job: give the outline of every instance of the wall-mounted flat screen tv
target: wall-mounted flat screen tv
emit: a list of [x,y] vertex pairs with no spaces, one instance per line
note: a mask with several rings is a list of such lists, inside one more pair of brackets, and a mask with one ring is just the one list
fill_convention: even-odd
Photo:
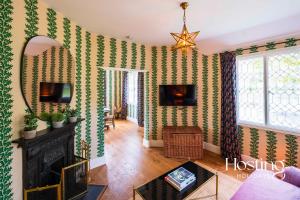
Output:
[[196,90],[196,86],[194,85],[160,85],[159,88],[159,102],[160,106],[197,106]]
[[72,94],[72,85],[69,83],[60,83],[44,82],[40,82],[40,102],[44,102],[61,103],[70,103]]

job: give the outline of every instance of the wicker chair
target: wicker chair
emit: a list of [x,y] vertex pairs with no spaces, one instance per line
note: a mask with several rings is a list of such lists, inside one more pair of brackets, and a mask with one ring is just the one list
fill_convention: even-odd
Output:
[[114,112],[115,119],[121,119],[122,117],[122,107],[117,108],[116,106]]

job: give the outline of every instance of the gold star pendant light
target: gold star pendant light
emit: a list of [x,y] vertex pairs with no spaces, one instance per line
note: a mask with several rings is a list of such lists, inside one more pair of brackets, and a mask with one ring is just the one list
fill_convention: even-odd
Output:
[[180,5],[180,6],[184,11],[183,20],[184,24],[181,33],[170,33],[176,41],[176,45],[173,47],[176,49],[180,49],[184,52],[182,53],[186,53],[188,48],[194,48],[196,47],[195,38],[198,36],[199,32],[200,31],[189,33],[187,28],[186,25],[186,17],[185,12],[189,4],[187,3],[189,2],[182,2]]

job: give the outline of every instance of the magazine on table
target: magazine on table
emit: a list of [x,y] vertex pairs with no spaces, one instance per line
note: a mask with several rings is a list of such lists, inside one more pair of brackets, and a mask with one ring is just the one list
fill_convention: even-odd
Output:
[[179,168],[170,173],[165,177],[165,181],[166,181],[170,184],[175,188],[180,191],[182,190],[194,182],[196,179],[195,175],[189,171],[182,167]]

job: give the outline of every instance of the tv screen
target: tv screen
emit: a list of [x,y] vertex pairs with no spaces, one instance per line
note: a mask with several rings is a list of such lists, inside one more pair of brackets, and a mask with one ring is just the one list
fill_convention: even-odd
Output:
[[40,82],[40,102],[44,102],[61,103],[70,103],[71,99],[71,87],[72,87],[70,83],[60,83],[44,82]]
[[196,106],[197,104],[196,91],[196,86],[194,85],[160,85],[159,88],[159,100],[160,106]]

